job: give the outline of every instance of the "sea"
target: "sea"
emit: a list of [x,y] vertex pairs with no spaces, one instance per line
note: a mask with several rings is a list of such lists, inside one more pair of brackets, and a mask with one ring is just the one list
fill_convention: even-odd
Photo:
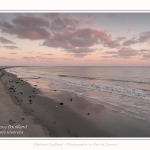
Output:
[[53,88],[62,91],[66,91],[70,93],[73,93],[81,97],[83,97],[87,100],[95,104],[99,104],[103,105],[109,109],[117,111],[128,115],[132,117],[138,118],[150,122],[150,67],[137,67],[115,66],[73,66],[63,66],[45,67],[17,67],[5,69],[9,72],[15,74],[20,78],[31,78],[26,82],[32,82],[35,78],[40,79],[40,82],[50,89]]

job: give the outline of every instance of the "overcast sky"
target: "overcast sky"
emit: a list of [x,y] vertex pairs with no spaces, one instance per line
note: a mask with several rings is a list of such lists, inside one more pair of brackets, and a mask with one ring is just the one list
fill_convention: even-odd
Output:
[[64,66],[68,65],[75,66],[144,66],[150,65],[150,13],[0,13],[0,65],[29,65]]

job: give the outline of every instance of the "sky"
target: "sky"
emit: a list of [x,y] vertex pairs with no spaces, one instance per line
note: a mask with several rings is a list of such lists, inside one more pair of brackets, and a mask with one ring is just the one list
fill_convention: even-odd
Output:
[[150,13],[123,13],[119,12],[109,13],[71,13],[53,13],[48,12],[46,13],[0,13],[0,65],[3,66],[150,66]]

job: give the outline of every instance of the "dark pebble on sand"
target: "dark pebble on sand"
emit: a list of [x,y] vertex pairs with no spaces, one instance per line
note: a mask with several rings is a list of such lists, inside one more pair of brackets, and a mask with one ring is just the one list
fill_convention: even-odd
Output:
[[24,120],[24,118],[20,118],[23,120]]
[[69,100],[72,101],[72,99]]
[[33,100],[28,100],[31,102]]
[[86,114],[89,115],[89,113]]
[[32,95],[30,96],[28,97],[30,98],[34,98],[34,96]]
[[60,105],[63,105],[63,103],[60,103]]
[[55,125],[55,122],[54,123]]
[[58,90],[53,90],[56,91]]
[[33,92],[35,92],[34,89]]

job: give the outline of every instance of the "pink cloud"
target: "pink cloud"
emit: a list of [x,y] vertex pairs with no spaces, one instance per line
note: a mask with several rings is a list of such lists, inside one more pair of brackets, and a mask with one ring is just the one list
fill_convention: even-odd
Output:
[[135,36],[134,38],[132,38],[129,40],[127,40],[124,42],[123,43],[124,46],[129,46],[133,44],[137,44],[137,40],[135,40]]
[[0,42],[4,44],[16,44],[10,40],[6,39],[7,38],[0,37]]
[[91,48],[85,47],[81,47],[79,48],[75,48],[63,50],[69,53],[73,53],[70,55],[77,57],[83,57],[95,51],[96,50]]
[[60,33],[57,33],[53,35],[48,39],[43,42],[42,46],[46,46],[50,47],[61,48],[68,51],[68,49],[76,48],[91,47],[98,44],[102,44],[103,46],[111,48],[115,48],[115,47],[119,46],[119,43],[115,40],[112,39],[111,35],[109,35],[104,31],[96,30],[88,28],[82,28],[84,29],[79,29],[75,31],[68,31]]
[[19,47],[15,46],[4,46],[5,48],[13,50],[14,49],[19,49]]
[[148,31],[140,33],[140,36],[138,40],[136,40],[140,43],[148,42],[150,39],[150,31]]
[[140,49],[140,53],[141,51],[142,53],[150,51],[150,50],[144,49]]
[[129,47],[123,47],[119,50],[118,51],[117,53],[119,57],[130,58],[128,57],[139,55],[139,51],[136,50]]
[[0,57],[0,60],[11,60],[12,61],[17,59],[12,58]]
[[114,56],[100,56],[103,58],[112,58]]
[[135,44],[148,42],[147,43],[150,41],[150,31],[148,31],[140,33],[139,37],[135,38],[137,37],[130,38],[132,39],[127,40],[122,44],[125,46],[129,46]]
[[15,52],[11,53],[8,54],[18,54]]
[[101,44],[105,47],[114,48],[118,47],[119,45],[118,41],[112,39],[111,35],[108,35],[106,31],[102,31],[88,28],[82,28],[84,29],[80,29],[73,31],[69,31],[58,33],[51,35],[51,37],[43,42],[42,46],[52,47],[57,48],[62,48],[64,52],[65,51],[74,55],[72,56],[79,57],[83,57],[88,54],[97,50],[90,47],[100,44]]
[[74,31],[79,24],[80,22],[80,20],[75,18],[62,18],[64,19],[60,18],[57,18],[53,20],[50,24],[50,28],[52,31],[53,32],[59,32],[70,31]]
[[29,15],[27,16],[19,16],[19,17],[12,20],[12,23],[6,22],[0,22],[0,28],[3,33],[12,34],[10,35],[15,35],[19,38],[26,39],[34,40],[45,39],[49,37],[49,32],[44,28],[48,28],[49,26],[49,22],[41,18],[33,16],[34,15]]
[[143,56],[144,59],[150,59],[150,52],[149,52],[145,54]]
[[117,51],[107,51],[103,54],[110,54],[108,55],[102,56],[102,58],[109,58],[114,57],[127,58],[131,58],[129,57],[140,55],[139,51],[140,53],[140,50],[136,50],[129,47],[123,47],[121,48]]
[[49,54],[41,54],[44,55],[54,55],[51,53],[47,53]]
[[116,54],[118,52],[112,51],[106,51],[105,54]]
[[116,41],[121,41],[127,38],[124,36],[119,36],[115,38],[118,40]]
[[37,58],[35,57],[22,57],[22,59],[29,61],[35,60]]
[[21,16],[17,18],[15,18],[11,21],[17,26],[21,26],[28,27],[32,26],[30,27],[34,26],[49,27],[49,22],[46,20],[42,18],[31,15],[26,15],[28,16]]
[[64,58],[64,60],[69,61],[73,59],[68,58]]

